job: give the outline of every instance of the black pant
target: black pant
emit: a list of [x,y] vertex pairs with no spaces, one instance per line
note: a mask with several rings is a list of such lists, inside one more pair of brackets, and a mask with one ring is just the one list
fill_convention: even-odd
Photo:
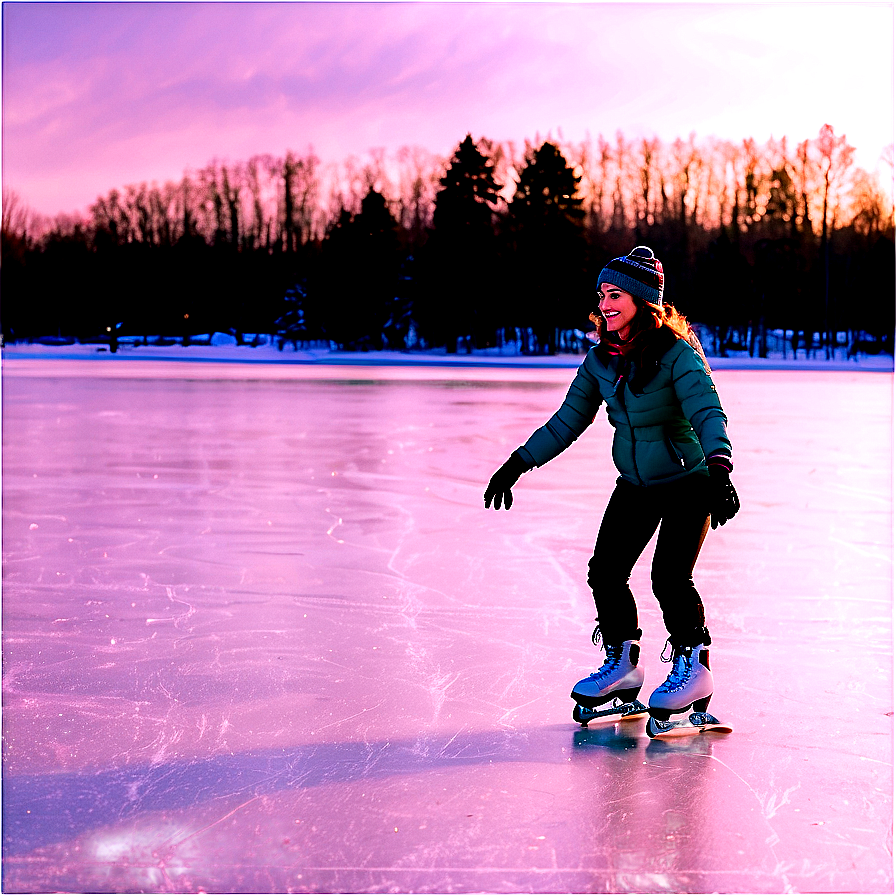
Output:
[[598,533],[593,556],[589,563],[588,583],[594,595],[599,628],[605,644],[616,644],[639,637],[637,607],[628,583],[633,567],[659,525],[659,534],[651,570],[653,592],[659,603],[673,646],[693,646],[708,642],[703,604],[692,580],[693,569],[709,525],[709,476],[694,474],[667,484],[637,486],[620,479],[609,501]]

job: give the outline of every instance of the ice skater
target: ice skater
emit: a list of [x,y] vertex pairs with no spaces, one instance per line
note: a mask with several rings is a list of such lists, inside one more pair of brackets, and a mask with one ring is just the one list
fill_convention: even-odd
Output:
[[[646,708],[636,700],[644,683],[637,606],[628,582],[635,564],[659,526],[650,579],[668,633],[669,675],[649,696],[648,735],[657,736],[677,725],[694,727],[713,719],[706,712],[714,689],[709,660],[710,637],[703,603],[691,576],[708,528],[726,524],[741,506],[730,477],[733,467],[726,417],[699,342],[685,318],[663,299],[663,267],[650,248],[638,245],[629,255],[611,260],[601,272],[597,284],[599,313],[591,313],[599,341],[586,355],[559,410],[518,449],[490,479],[484,497],[486,507],[511,509],[513,487],[524,472],[541,466],[565,450],[592,423],[602,403],[614,431],[612,458],[620,474],[600,525],[587,579],[598,611],[592,641],[604,649],[604,664],[573,687],[574,717],[583,724],[599,715],[642,715]],[[687,720],[669,720],[693,708]]]

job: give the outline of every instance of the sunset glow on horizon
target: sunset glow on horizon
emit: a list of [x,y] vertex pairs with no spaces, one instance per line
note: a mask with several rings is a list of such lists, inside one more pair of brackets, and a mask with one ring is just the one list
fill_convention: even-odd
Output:
[[569,141],[613,135],[727,139],[812,138],[826,122],[857,148],[856,162],[871,171],[893,138],[893,5],[888,3],[650,4],[560,3],[9,3],[3,5],[3,184],[37,212],[49,215],[86,210],[98,196],[134,183],[173,181],[213,160],[245,161],[255,155],[313,151],[322,161],[337,163],[379,148],[389,153],[416,146],[447,157],[465,135],[521,143],[551,134]]

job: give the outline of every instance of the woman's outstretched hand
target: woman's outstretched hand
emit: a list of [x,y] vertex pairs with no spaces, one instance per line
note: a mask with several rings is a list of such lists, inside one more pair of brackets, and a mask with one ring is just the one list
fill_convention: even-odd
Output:
[[722,526],[736,515],[740,508],[740,501],[734,486],[730,478],[730,471],[723,465],[710,462],[709,468],[711,487],[711,525],[712,529]]
[[513,503],[512,488],[518,480],[528,469],[527,465],[515,450],[508,459],[494,474],[491,478],[484,494],[485,509],[494,501],[494,509],[499,510],[503,504],[505,508],[509,510]]

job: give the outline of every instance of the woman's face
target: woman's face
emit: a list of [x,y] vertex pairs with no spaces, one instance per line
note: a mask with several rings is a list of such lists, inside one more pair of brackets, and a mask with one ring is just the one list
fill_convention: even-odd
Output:
[[608,283],[601,283],[598,291],[599,297],[599,309],[606,322],[607,331],[615,331],[621,340],[627,339],[630,331],[631,324],[637,312],[637,304],[633,296],[616,286]]

